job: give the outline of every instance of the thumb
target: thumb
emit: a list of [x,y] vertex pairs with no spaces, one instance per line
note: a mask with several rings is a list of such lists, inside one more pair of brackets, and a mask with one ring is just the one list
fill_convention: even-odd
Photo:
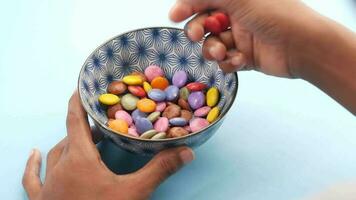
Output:
[[186,164],[190,163],[194,158],[194,152],[190,148],[186,147],[179,147],[177,148],[169,149],[161,152],[154,157],[145,167],[136,172],[137,178],[140,180],[145,180],[144,184],[146,188],[154,189],[159,186],[162,182],[177,171]]

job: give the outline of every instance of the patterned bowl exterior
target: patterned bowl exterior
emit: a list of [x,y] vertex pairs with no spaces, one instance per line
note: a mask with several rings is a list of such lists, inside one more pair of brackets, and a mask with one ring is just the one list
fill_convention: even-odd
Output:
[[[224,117],[232,105],[237,94],[238,82],[237,73],[224,74],[219,68],[217,63],[205,60],[202,54],[202,43],[191,42],[185,35],[183,29],[171,28],[166,28],[145,28],[125,33],[115,37],[102,45],[93,52],[85,62],[80,72],[78,83],[78,88],[83,106],[98,128],[118,146],[128,151],[143,155],[151,155],[167,148],[185,145],[193,148],[199,146],[208,140],[216,131],[221,126]],[[218,104],[221,111],[220,117],[213,123],[201,131],[180,138],[176,138],[161,140],[150,140],[137,138],[126,135],[118,134],[114,132],[106,126],[107,118],[105,108],[98,101],[98,95],[105,93],[109,83],[115,80],[118,80],[134,71],[138,71],[143,72],[147,66],[152,64],[159,65],[165,73],[166,77],[170,80],[174,73],[179,70],[185,70],[188,74],[190,81],[197,81],[205,83],[209,86],[216,86],[220,92],[220,100]]]

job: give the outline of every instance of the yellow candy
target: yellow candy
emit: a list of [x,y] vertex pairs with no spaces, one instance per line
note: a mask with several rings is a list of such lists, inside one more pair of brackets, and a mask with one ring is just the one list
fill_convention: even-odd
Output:
[[211,87],[208,91],[206,97],[206,101],[208,106],[213,107],[218,103],[219,95],[219,90],[215,87]]
[[126,134],[128,133],[128,125],[126,121],[122,119],[117,119],[115,120],[110,120],[108,123],[109,128],[113,129],[115,131]]
[[105,105],[114,105],[118,103],[119,103],[120,99],[119,97],[113,94],[103,94],[99,96],[99,102]]
[[151,85],[147,82],[143,82],[143,87],[146,93],[148,93],[151,89],[152,91],[152,89]]
[[138,75],[127,75],[129,76],[125,76],[122,80],[125,84],[130,85],[142,85],[143,81],[143,79]]
[[207,121],[211,123],[217,119],[220,113],[220,111],[218,107],[214,107],[214,108],[210,110],[207,116]]

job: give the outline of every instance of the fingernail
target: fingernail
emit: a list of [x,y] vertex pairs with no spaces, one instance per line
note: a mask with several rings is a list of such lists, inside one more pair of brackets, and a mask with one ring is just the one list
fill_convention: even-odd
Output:
[[216,47],[214,46],[209,49],[209,53],[210,53],[212,57],[217,58],[217,56],[218,52],[216,51],[218,51]]
[[231,64],[235,66],[238,66],[242,64],[242,60],[241,57],[237,56],[233,57],[231,60]]
[[186,164],[187,164],[193,161],[194,159],[194,153],[191,149],[187,148],[188,149],[185,149],[179,153],[180,157],[185,165]]
[[30,152],[29,157],[32,157],[35,152],[35,149],[32,149]]

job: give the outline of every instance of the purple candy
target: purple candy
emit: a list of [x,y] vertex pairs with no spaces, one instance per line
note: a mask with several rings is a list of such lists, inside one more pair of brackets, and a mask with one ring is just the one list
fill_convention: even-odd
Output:
[[173,85],[174,85],[180,88],[181,87],[182,87],[186,84],[187,80],[188,76],[187,78],[187,73],[184,71],[178,71],[176,72],[175,72],[172,78],[172,81]]
[[153,89],[149,91],[148,96],[151,99],[157,102],[161,102],[165,100],[166,98],[166,93],[163,91],[159,89]]
[[137,133],[141,134],[149,130],[153,129],[153,124],[152,126],[151,120],[150,122],[147,118],[143,118],[141,117],[137,119],[135,124]]
[[143,118],[147,117],[147,114],[137,109],[133,111],[131,115],[132,119],[136,122],[138,118]]
[[173,85],[169,86],[165,89],[166,96],[166,100],[171,101],[173,101],[177,99],[179,95],[179,88],[177,86]]
[[191,108],[195,110],[203,106],[204,106],[205,102],[205,97],[203,93],[204,92],[198,91],[197,92],[193,92],[189,95],[188,100],[188,102]]
[[173,126],[177,126],[182,127],[188,124],[188,122],[185,118],[179,117],[175,117],[177,118],[173,118],[169,120],[169,123]]

